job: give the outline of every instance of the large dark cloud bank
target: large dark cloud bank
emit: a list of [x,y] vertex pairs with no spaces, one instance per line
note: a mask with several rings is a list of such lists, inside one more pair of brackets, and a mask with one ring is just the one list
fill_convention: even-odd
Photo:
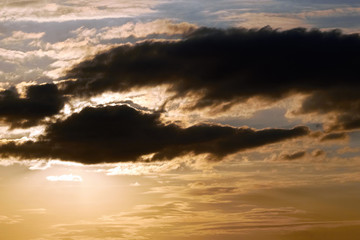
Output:
[[198,99],[192,108],[216,107],[221,106],[222,110],[226,110],[233,105],[253,97],[257,97],[270,101],[275,101],[297,93],[309,94],[296,114],[315,113],[335,113],[336,118],[329,130],[346,130],[360,127],[360,89],[359,72],[360,38],[358,34],[346,35],[337,30],[326,32],[315,30],[308,31],[300,28],[286,31],[278,31],[267,27],[259,30],[231,29],[225,30],[202,28],[189,35],[183,40],[178,42],[148,42],[132,46],[122,46],[98,55],[94,59],[83,62],[69,71],[65,79],[77,79],[64,85],[64,92],[68,94],[91,96],[106,91],[128,91],[135,88],[156,86],[162,84],[167,84],[176,97],[181,97],[191,94],[197,95]]
[[[75,66],[62,78],[63,82],[57,85],[51,84],[33,86],[29,87],[24,98],[20,97],[15,90],[10,89],[0,93],[0,117],[13,127],[29,127],[40,123],[44,118],[53,116],[59,112],[67,100],[73,97],[90,97],[107,91],[126,92],[139,88],[166,85],[175,98],[195,96],[197,100],[189,109],[217,108],[221,111],[226,111],[234,105],[254,97],[273,102],[298,94],[307,95],[301,106],[294,114],[332,114],[332,120],[326,131],[333,132],[356,129],[360,127],[360,85],[358,68],[360,52],[360,38],[357,34],[347,35],[337,31],[322,32],[318,30],[293,29],[286,31],[278,31],[267,27],[259,30],[233,29],[222,30],[218,29],[200,28],[178,42],[146,42],[130,46],[121,46],[100,54]],[[169,159],[189,153],[197,154],[206,153],[218,158],[243,150],[305,135],[310,131],[305,127],[298,127],[290,130],[280,129],[257,130],[246,128],[204,124],[183,128],[174,124],[165,124],[160,121],[160,113],[147,113],[125,106],[86,108],[64,120],[59,120],[49,124],[45,133],[38,141],[20,144],[8,143],[0,146],[0,153],[4,156],[12,155],[24,158],[57,158],[89,163],[126,161],[139,159],[142,155],[154,153],[153,159]]]

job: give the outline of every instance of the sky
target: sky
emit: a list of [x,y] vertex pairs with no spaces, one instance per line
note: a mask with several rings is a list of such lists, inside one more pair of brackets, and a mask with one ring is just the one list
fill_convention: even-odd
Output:
[[101,0],[0,0],[0,239],[13,240],[152,240],[224,240],[320,240],[355,239],[360,233],[360,87],[358,67],[360,48],[360,2],[355,0],[251,0],[197,0]]

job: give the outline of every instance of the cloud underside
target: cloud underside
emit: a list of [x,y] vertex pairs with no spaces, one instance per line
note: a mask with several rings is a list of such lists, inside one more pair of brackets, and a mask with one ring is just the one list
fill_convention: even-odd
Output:
[[60,94],[56,85],[52,84],[47,84],[43,85],[34,85],[27,88],[26,94],[26,98],[21,98],[15,88],[13,88],[0,92],[0,117],[5,122],[11,125],[11,127],[28,127],[36,125],[45,117],[49,117],[55,115],[63,108],[65,101],[65,97]]
[[92,96],[107,91],[117,91],[126,92],[135,88],[150,87],[165,84],[169,86],[168,91],[174,94],[174,98],[181,98],[187,96],[196,96],[197,100],[189,109],[213,108],[223,112],[238,103],[256,97],[267,101],[274,102],[297,93],[309,95],[294,114],[306,114],[310,113],[325,114],[334,113],[335,118],[328,127],[328,130],[346,130],[360,127],[360,82],[358,78],[358,56],[360,52],[360,39],[358,35],[346,35],[337,31],[323,32],[316,30],[294,29],[280,32],[267,27],[259,30],[235,29],[220,30],[216,29],[200,28],[178,42],[147,42],[132,46],[122,46],[103,53],[88,61],[84,61],[69,71],[65,79],[73,79],[62,86],[64,93],[83,96]]
[[63,160],[70,160],[88,164],[107,162],[115,162],[140,160],[143,155],[154,154],[150,160],[169,160],[189,153],[196,154],[208,154],[215,159],[221,159],[226,156],[237,152],[307,135],[310,129],[304,127],[298,127],[291,129],[272,129],[256,130],[248,128],[236,128],[227,126],[204,124],[196,125],[186,128],[173,124],[166,125],[159,120],[160,115],[156,113],[144,113],[127,106],[111,106],[99,108],[86,108],[64,120],[56,122],[48,127],[46,133],[36,142],[30,141],[20,144],[10,143],[0,146],[0,153],[3,157],[14,156],[25,159],[44,158],[59,158]]

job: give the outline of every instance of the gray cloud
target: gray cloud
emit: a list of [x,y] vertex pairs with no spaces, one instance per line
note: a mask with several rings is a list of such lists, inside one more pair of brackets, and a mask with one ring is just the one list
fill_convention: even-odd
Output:
[[323,136],[320,141],[328,141],[339,140],[343,140],[347,138],[348,137],[347,133],[342,132],[340,133],[330,133]]
[[296,152],[291,154],[286,154],[282,155],[282,159],[285,160],[294,160],[299,159],[305,156],[306,155],[306,151],[298,151],[300,152]]

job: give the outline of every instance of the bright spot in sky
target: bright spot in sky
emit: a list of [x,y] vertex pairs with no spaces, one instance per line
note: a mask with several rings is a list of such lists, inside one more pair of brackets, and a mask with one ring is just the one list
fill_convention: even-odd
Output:
[[48,176],[45,178],[49,181],[67,181],[82,182],[83,180],[81,176],[74,175],[70,174],[66,175],[54,176]]
[[141,185],[137,182],[133,183],[131,183],[130,186],[133,186],[136,187]]

